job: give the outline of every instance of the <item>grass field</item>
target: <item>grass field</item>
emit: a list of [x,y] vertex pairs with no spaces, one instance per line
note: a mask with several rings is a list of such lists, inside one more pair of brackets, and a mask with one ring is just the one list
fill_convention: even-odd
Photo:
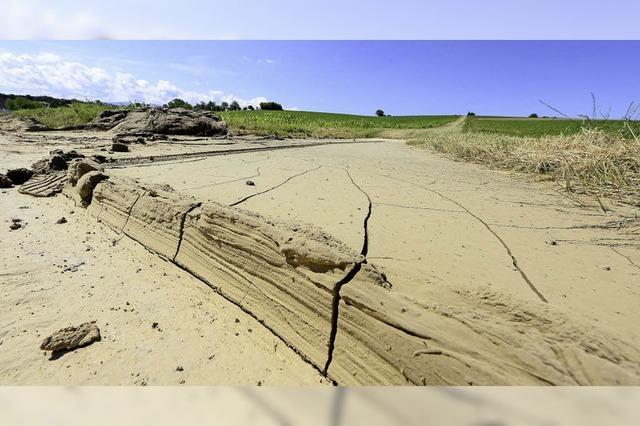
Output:
[[[383,136],[384,132],[396,130],[418,130],[441,126],[456,120],[459,116],[392,116],[378,117],[316,112],[290,111],[226,111],[218,113],[227,123],[233,134],[253,134],[278,137],[361,138]],[[31,117],[52,128],[75,126],[88,123],[105,110],[116,108],[105,104],[78,102],[65,107],[28,109],[13,111],[17,115]]]
[[17,115],[33,118],[46,125],[51,128],[55,128],[82,125],[90,122],[103,111],[116,108],[114,106],[98,103],[93,103],[77,102],[67,106],[52,108],[45,108],[27,109],[12,111]]
[[[624,120],[580,120],[536,118],[532,119],[528,118],[471,117],[466,119],[463,129],[463,131],[473,133],[498,134],[515,136],[540,137],[558,135],[570,135],[579,133],[585,128],[592,129],[596,128],[608,133],[617,133],[626,138],[633,136]],[[640,122],[635,121],[629,123],[633,131],[636,135],[640,135]]]
[[412,130],[436,127],[455,121],[459,116],[392,116],[378,117],[316,112],[292,111],[228,111],[219,113],[225,120],[233,132],[240,134],[252,134],[297,137],[334,137],[339,138],[372,137],[383,136],[385,131],[400,130]]
[[599,196],[607,196],[634,205],[640,206],[640,140],[633,138],[623,138],[619,133],[597,129],[583,129],[570,135],[517,136],[494,133],[472,132],[442,132],[436,137],[427,135],[410,139],[408,144],[430,148],[464,161],[474,162],[487,167],[513,171],[535,175],[542,179],[558,182],[567,192]]

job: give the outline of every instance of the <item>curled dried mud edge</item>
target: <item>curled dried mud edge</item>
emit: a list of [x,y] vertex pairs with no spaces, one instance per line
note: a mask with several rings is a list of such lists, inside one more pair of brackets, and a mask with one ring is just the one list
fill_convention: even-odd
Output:
[[[231,294],[196,267],[190,266],[190,261],[183,252],[186,243],[188,252],[194,249],[194,233],[205,229],[205,233],[211,231],[208,242],[241,249],[243,257],[256,259],[261,257],[262,267],[286,268],[290,274],[305,270],[300,276],[329,297],[334,303],[339,301],[337,294],[342,284],[351,281],[360,270],[365,260],[341,242],[320,230],[309,225],[289,224],[274,222],[255,213],[212,203],[205,204],[164,191],[156,186],[145,186],[127,179],[114,179],[102,185],[98,184],[94,190],[93,201],[89,208],[101,222],[118,233],[129,238],[203,282],[257,320],[319,372],[337,385],[337,381],[322,366],[328,367],[338,326],[337,310],[332,306],[331,329],[328,333],[327,349],[322,360],[307,356],[304,351],[274,327],[263,317],[243,303],[250,286],[256,286],[239,273],[234,274],[243,279],[247,288],[242,297]],[[239,234],[253,232],[251,242],[233,241],[234,235],[226,236],[214,231],[220,224],[205,223],[207,214],[223,221],[231,228],[235,222],[248,225],[249,232],[245,228]],[[170,234],[175,230],[175,251],[165,250],[146,241],[149,231]],[[372,284],[384,287],[388,284],[383,274],[372,267],[368,269],[368,276],[373,277]],[[254,247],[256,243],[271,246],[277,250],[281,260],[269,257],[274,253],[262,253],[263,247]],[[208,267],[221,271],[237,267],[232,258],[228,263],[224,262]],[[168,218],[166,206],[156,209],[149,209],[149,203],[159,201],[175,208]],[[136,222],[142,218],[148,221],[143,228],[136,228]],[[113,195],[118,192],[130,198],[116,201]],[[252,267],[242,266],[244,274]],[[336,276],[345,275],[334,284]],[[207,256],[215,257],[218,255],[207,252]],[[154,219],[153,212],[158,212],[158,217]],[[324,320],[320,314],[315,320]],[[265,289],[255,288],[259,293]],[[122,217],[113,217],[115,212]]]

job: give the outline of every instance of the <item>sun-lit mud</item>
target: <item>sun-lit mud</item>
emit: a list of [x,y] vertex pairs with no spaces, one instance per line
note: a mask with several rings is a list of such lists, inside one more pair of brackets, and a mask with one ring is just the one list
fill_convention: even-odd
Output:
[[[0,159],[4,168],[27,166],[53,148],[74,149],[86,155],[105,155],[116,160],[102,164],[110,178],[96,185],[89,209],[74,208],[74,197],[34,198],[5,189],[2,195],[3,221],[20,214],[18,205],[29,205],[32,223],[51,205],[74,210],[85,226],[101,228],[94,237],[118,242],[91,255],[98,260],[103,252],[112,254],[114,266],[133,261],[131,256],[113,248],[125,244],[145,256],[153,274],[164,268],[181,277],[158,287],[180,293],[194,285],[218,303],[238,311],[242,321],[253,321],[265,338],[273,339],[311,375],[285,380],[302,383],[321,378],[343,384],[640,384],[640,316],[637,306],[640,277],[640,237],[634,209],[608,201],[612,211],[606,212],[588,200],[575,201],[553,185],[457,162],[392,140],[342,141],[176,138],[130,145],[130,152],[107,154],[110,139],[99,132],[0,134]],[[17,331],[40,302],[36,294],[28,297],[34,277],[16,272],[31,263],[44,235],[53,240],[43,245],[63,249],[78,243],[60,227],[30,224],[20,231],[0,230],[3,239],[22,251],[22,260],[3,250],[3,268],[11,273],[9,291],[26,304],[18,319],[4,318],[3,356],[10,362],[3,377],[7,383],[22,383],[50,362],[35,368],[16,358],[30,348],[26,339],[34,333]],[[52,332],[68,323],[53,321],[54,307],[51,316],[32,325]],[[108,346],[108,340],[64,357],[70,358]],[[86,305],[100,311],[104,322],[112,312],[95,301]],[[109,276],[110,265],[95,263],[96,273]],[[195,317],[184,322],[200,329],[207,328]],[[118,287],[124,294],[135,286],[121,275],[126,283]],[[230,382],[252,382],[256,376],[247,375]],[[49,253],[42,249],[41,261],[51,263]],[[54,376],[63,383],[81,380]],[[107,293],[103,282],[90,282]],[[288,368],[271,376],[275,382]],[[49,293],[62,291],[60,282]],[[226,376],[210,383],[229,382]],[[118,334],[130,333],[118,326]],[[266,366],[277,362],[263,359]]]

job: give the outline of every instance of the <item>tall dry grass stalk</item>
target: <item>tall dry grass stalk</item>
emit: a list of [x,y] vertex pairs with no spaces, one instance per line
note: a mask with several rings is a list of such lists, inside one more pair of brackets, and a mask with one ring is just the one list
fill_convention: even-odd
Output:
[[438,133],[434,132],[427,136],[409,140],[409,144],[430,146],[438,151],[466,161],[470,161],[491,167],[538,175],[541,178],[560,182],[570,192],[609,197],[640,207],[640,142],[636,139],[625,139],[616,134],[606,133],[596,129],[584,129],[580,133],[568,136],[553,136],[538,138],[508,136],[474,133]]

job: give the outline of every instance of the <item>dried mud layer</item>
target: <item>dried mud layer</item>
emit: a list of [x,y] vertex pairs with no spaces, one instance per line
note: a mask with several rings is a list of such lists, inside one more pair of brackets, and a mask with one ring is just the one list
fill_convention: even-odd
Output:
[[[112,135],[101,132],[7,133],[0,135],[0,163],[5,169],[30,165],[52,149],[75,150],[87,156],[102,155],[111,160],[102,164],[108,177],[96,185],[86,210],[69,183],[57,197],[32,197],[7,188],[0,195],[3,218],[1,272],[0,383],[297,383],[457,385],[476,384],[640,384],[640,320],[638,286],[640,282],[640,238],[636,210],[605,200],[607,212],[594,200],[570,198],[552,185],[452,161],[393,140],[333,141],[179,137],[131,142],[129,152],[108,153]],[[52,361],[38,349],[41,340],[59,329],[93,320],[99,325],[103,340]],[[15,231],[8,228],[15,216],[26,224]],[[47,183],[36,182],[37,191],[47,190]],[[57,216],[65,216],[68,223],[56,224]]]

